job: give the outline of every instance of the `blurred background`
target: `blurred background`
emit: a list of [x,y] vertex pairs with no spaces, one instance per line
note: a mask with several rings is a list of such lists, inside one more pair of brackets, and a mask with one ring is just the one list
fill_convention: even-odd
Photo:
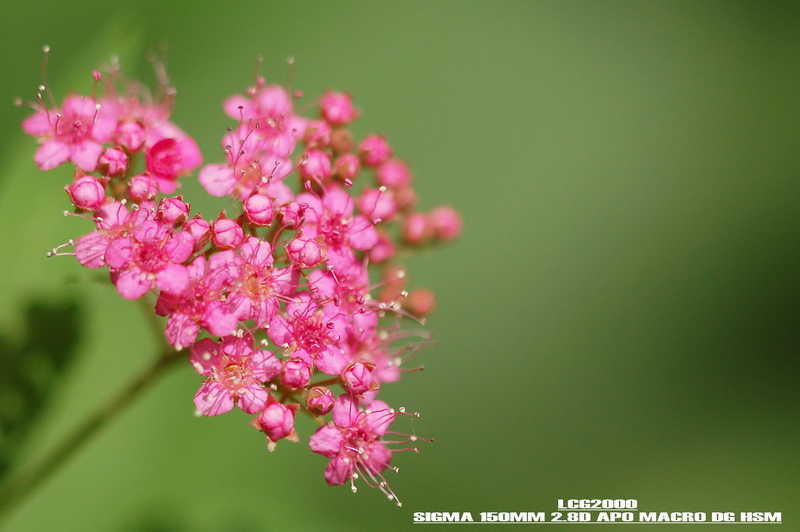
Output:
[[[128,76],[153,81],[148,55],[166,46],[169,72],[178,94],[173,120],[197,140],[208,162],[222,161],[221,136],[231,123],[220,110],[223,99],[251,85],[258,55],[268,81],[283,83],[291,77],[286,57],[296,58],[293,86],[304,91],[309,105],[327,89],[348,90],[363,113],[354,131],[383,133],[412,168],[424,211],[447,202],[461,211],[466,225],[461,241],[409,261],[410,285],[434,287],[440,307],[428,324],[437,341],[418,358],[427,368],[383,389],[385,399],[423,415],[402,428],[437,439],[419,452],[396,455],[391,485],[405,504],[399,510],[374,489],[329,488],[322,479],[326,460],[306,448],[312,422],[299,419],[300,444],[281,443],[272,455],[241,412],[210,419],[194,418],[192,398],[201,381],[187,362],[157,383],[11,514],[1,529],[11,531],[160,531],[406,530],[412,527],[413,512],[555,511],[557,498],[638,499],[642,511],[781,511],[786,530],[799,530],[800,282],[800,4],[793,2],[484,1],[284,2],[243,0],[225,5],[184,0],[111,2],[42,0],[34,5],[14,0],[0,4],[0,124],[0,353],[1,475],[33,461],[151,360],[156,345],[143,312],[68,257],[45,259],[46,250],[89,231],[88,221],[64,217],[68,166],[42,175],[32,162],[35,144],[18,126],[28,112],[10,105],[16,96],[31,101],[41,80],[42,44],[52,48],[46,75],[59,102],[70,90],[91,91],[91,70],[118,55]],[[183,191],[195,211],[212,218],[220,207],[187,178]]]

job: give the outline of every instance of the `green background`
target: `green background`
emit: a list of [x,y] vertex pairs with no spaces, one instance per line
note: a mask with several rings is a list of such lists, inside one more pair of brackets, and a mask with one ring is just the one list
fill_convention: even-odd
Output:
[[[149,361],[155,345],[141,310],[68,258],[44,259],[45,250],[88,231],[88,221],[60,216],[69,205],[62,188],[72,178],[67,166],[43,175],[31,162],[36,143],[22,134],[18,123],[29,113],[9,105],[16,95],[31,100],[41,79],[42,44],[53,47],[46,75],[59,100],[72,89],[91,90],[90,70],[118,54],[128,75],[153,80],[146,56],[166,43],[170,76],[179,93],[173,120],[197,139],[207,162],[222,161],[220,138],[229,124],[220,102],[251,84],[257,55],[270,82],[288,80],[287,56],[296,58],[294,85],[311,101],[328,88],[351,91],[363,114],[354,131],[384,133],[413,170],[424,210],[445,202],[460,209],[466,224],[461,241],[410,261],[411,284],[436,288],[440,310],[428,321],[437,341],[417,358],[428,368],[384,389],[386,400],[424,414],[405,429],[437,438],[417,455],[399,454],[391,484],[405,504],[401,510],[364,485],[357,494],[323,483],[325,459],[307,450],[311,422],[299,421],[302,444],[281,443],[271,456],[244,414],[203,420],[191,416],[199,378],[187,363],[149,390],[8,518],[5,531],[161,531],[406,530],[417,511],[555,511],[557,498],[634,498],[642,511],[783,511],[783,530],[799,530],[800,390],[800,5],[796,2],[511,2],[261,2],[133,1],[117,3],[78,1],[4,2],[0,8],[0,124],[0,338],[4,353],[0,407],[8,419],[26,412],[25,438],[0,440],[11,466],[33,460]],[[183,188],[194,209],[211,218],[220,207],[194,183]],[[53,364],[40,355],[52,347],[70,361]],[[47,394],[49,405],[30,413],[28,407]],[[645,527],[604,524],[607,531]],[[681,525],[652,525],[657,530],[680,529]],[[756,528],[720,525],[713,530]]]

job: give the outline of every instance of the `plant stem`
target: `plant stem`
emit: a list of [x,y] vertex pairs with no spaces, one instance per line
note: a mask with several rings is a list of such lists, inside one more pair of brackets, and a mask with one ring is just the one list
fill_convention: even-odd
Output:
[[96,434],[121,412],[127,406],[131,404],[132,400],[155,382],[160,375],[164,374],[166,369],[182,358],[179,353],[171,348],[167,348],[142,372],[133,378],[119,393],[88,417],[70,433],[47,455],[39,462],[26,469],[21,470],[11,477],[0,491],[0,522],[7,518],[14,508],[47,479],[52,476]]

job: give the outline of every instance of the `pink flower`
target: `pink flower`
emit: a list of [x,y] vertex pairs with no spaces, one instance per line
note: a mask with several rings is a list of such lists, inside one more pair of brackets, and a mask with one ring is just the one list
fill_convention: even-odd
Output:
[[357,176],[360,169],[360,162],[357,155],[351,153],[347,153],[336,159],[334,163],[334,174],[340,179],[345,182],[352,182]]
[[199,341],[192,346],[190,360],[198,374],[207,377],[195,396],[194,402],[200,412],[207,416],[214,416],[228,412],[236,405],[247,414],[255,414],[266,406],[270,394],[261,386],[280,373],[282,363],[270,352],[265,350],[253,351],[252,346],[253,338],[246,334],[242,338],[226,336],[220,345],[207,338]]
[[178,295],[188,289],[190,278],[187,268],[182,265],[192,254],[195,241],[189,233],[182,231],[173,234],[169,225],[152,220],[148,220],[137,226],[131,235],[127,236],[122,235],[111,242],[105,253],[105,261],[112,270],[112,279],[119,293],[127,299],[137,299],[141,297],[154,286],[169,294]]
[[374,222],[381,221],[385,222],[394,218],[397,212],[397,206],[392,193],[384,187],[380,189],[365,188],[359,198],[358,203],[359,208],[362,213]]
[[286,247],[287,254],[297,268],[308,269],[320,264],[323,260],[322,250],[317,239],[310,239],[303,238],[302,231],[299,231]]
[[381,401],[374,401],[366,411],[360,410],[356,401],[350,395],[341,395],[336,401],[333,411],[333,423],[319,428],[310,438],[309,443],[312,451],[331,459],[325,471],[326,482],[330,485],[341,485],[350,480],[352,491],[356,491],[354,481],[360,476],[372,487],[377,487],[392,499],[397,500],[396,496],[391,490],[382,473],[389,466],[391,459],[391,452],[381,440],[398,414]]
[[[401,328],[405,318],[428,314],[436,304],[430,290],[405,291],[405,271],[393,262],[400,251],[457,238],[461,231],[461,218],[453,208],[439,207],[427,215],[414,210],[417,200],[408,166],[394,156],[384,136],[370,135],[358,142],[348,127],[359,115],[349,94],[327,91],[318,101],[319,118],[296,115],[295,100],[303,96],[257,77],[253,87],[224,101],[224,111],[238,122],[223,136],[224,159],[200,168],[198,182],[213,196],[232,196],[234,205],[216,219],[190,218],[190,205],[180,196],[155,197],[176,191],[178,180],[202,165],[198,144],[169,120],[175,93],[158,65],[159,90],[153,92],[136,82],[122,83],[117,65],[105,78],[95,71],[94,78],[104,96],[88,98],[70,95],[59,109],[48,110],[40,94],[35,114],[24,121],[22,128],[40,142],[34,160],[43,171],[70,160],[78,167],[67,191],[81,218],[93,218],[96,230],[49,252],[51,257],[70,244],[79,263],[90,268],[109,267],[111,280],[122,297],[136,300],[151,291],[158,295],[154,312],[166,319],[166,339],[177,350],[190,347],[189,360],[203,381],[193,399],[200,414],[213,417],[237,408],[256,417],[250,424],[266,435],[270,452],[283,438],[296,442],[295,417],[301,406],[318,421],[331,413],[333,420],[310,436],[310,450],[329,458],[324,477],[329,485],[354,484],[359,477],[397,501],[384,476],[397,445],[415,441],[417,437],[388,431],[398,414],[377,398],[380,387],[407,373],[399,368],[425,341],[426,335]],[[377,184],[353,183],[365,167]],[[373,299],[369,291],[380,286],[380,297]],[[274,353],[263,348],[274,343]]]
[[157,181],[149,175],[137,175],[130,179],[128,186],[128,196],[135,202],[149,201],[153,200],[158,194],[159,190]]
[[435,295],[431,290],[423,288],[418,288],[410,292],[408,296],[403,302],[403,307],[407,309],[412,315],[419,317],[423,317],[432,313],[436,307],[436,300]]
[[263,327],[269,324],[279,309],[279,301],[292,291],[297,282],[290,268],[272,268],[273,260],[271,247],[268,243],[254,237],[248,237],[238,250],[238,256],[231,259],[232,270],[229,282],[230,288],[226,300],[235,314],[241,321],[254,320],[258,327]]
[[433,237],[433,233],[434,229],[429,218],[425,214],[417,212],[412,212],[403,220],[402,231],[403,238],[408,244],[417,245],[427,244]]
[[103,206],[96,212],[95,217],[97,231],[90,233],[79,238],[75,244],[75,254],[78,261],[81,265],[91,268],[99,268],[105,265],[105,255],[109,244],[123,235],[132,231],[135,225],[146,220],[150,215],[147,209],[141,209],[129,212],[124,205],[118,202],[113,202]]
[[148,173],[158,182],[159,189],[164,193],[171,194],[177,187],[177,179],[187,174],[202,164],[202,156],[198,147],[194,140],[188,137],[183,139],[165,138],[155,143],[146,153],[146,165]]
[[202,326],[215,336],[228,336],[235,332],[238,322],[229,305],[225,300],[226,292],[231,273],[223,261],[218,260],[219,255],[214,255],[210,267],[203,256],[196,258],[187,268],[189,279],[188,288],[179,294],[170,294],[163,291],[159,296],[155,310],[158,316],[168,316],[166,336],[169,343],[179,349],[191,345],[195,340]]
[[313,239],[318,235],[323,237],[323,243],[328,255],[334,266],[350,259],[354,250],[370,250],[378,241],[378,234],[372,223],[365,217],[361,215],[353,215],[354,203],[349,194],[340,188],[330,188],[321,199],[311,194],[306,193],[298,195],[297,203],[307,203],[310,208],[306,210],[305,217],[304,234],[305,238]]
[[298,303],[288,303],[286,313],[275,314],[269,324],[268,336],[277,345],[287,347],[288,353],[311,358],[319,370],[330,375],[338,375],[348,362],[348,357],[339,342],[347,327],[347,323],[342,312],[333,303],[321,306],[310,298],[307,292],[297,295]]
[[[292,114],[293,106],[291,97],[286,89],[278,85],[266,85],[266,81],[260,76],[255,87],[251,87],[247,91],[248,96],[236,95],[226,100],[223,106],[227,115],[236,120],[242,119],[246,121],[268,118],[278,121]],[[281,127],[283,124],[276,124],[275,127]]]
[[311,365],[302,358],[298,357],[286,361],[281,377],[281,381],[288,389],[295,390],[306,388],[309,384],[311,380],[313,370]]
[[70,160],[85,172],[92,172],[96,169],[98,160],[103,150],[103,143],[110,141],[116,124],[116,117],[93,99],[72,95],[65,99],[61,111],[49,110],[42,105],[36,113],[23,122],[23,129],[27,133],[38,138],[41,145],[34,156],[34,160],[41,170],[48,170]]
[[324,121],[320,120],[308,120],[306,126],[305,133],[302,140],[308,148],[313,148],[320,149],[328,147],[330,145],[332,129],[330,125]]
[[283,131],[284,120],[277,121],[269,119],[263,119],[243,123],[224,139],[227,160],[225,164],[209,164],[202,168],[198,176],[199,181],[210,195],[220,197],[231,195],[243,201],[256,191],[261,186],[273,181],[280,181],[290,174],[294,168],[289,158],[295,147],[298,133],[293,130]]

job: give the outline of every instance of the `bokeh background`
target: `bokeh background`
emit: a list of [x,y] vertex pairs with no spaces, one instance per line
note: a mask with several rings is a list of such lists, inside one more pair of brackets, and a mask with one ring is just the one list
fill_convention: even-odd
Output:
[[[372,489],[329,488],[322,479],[326,460],[307,450],[311,422],[299,421],[303,444],[282,443],[272,456],[244,414],[195,419],[192,400],[200,379],[187,363],[156,384],[6,519],[4,531],[223,531],[406,530],[416,511],[555,511],[558,498],[635,498],[645,511],[781,511],[785,530],[800,530],[797,496],[800,491],[800,205],[800,4],[793,2],[492,1],[318,2],[86,1],[25,3],[15,0],[0,4],[0,137],[0,376],[1,474],[33,461],[148,362],[156,345],[141,311],[70,258],[44,259],[47,249],[89,231],[85,220],[61,217],[70,170],[39,173],[31,159],[36,144],[18,128],[27,111],[12,107],[13,97],[32,99],[41,80],[42,44],[53,47],[46,75],[59,101],[70,89],[91,90],[90,70],[118,55],[128,76],[154,79],[146,57],[166,44],[170,76],[179,93],[173,119],[198,140],[208,162],[221,160],[220,138],[230,123],[219,107],[226,97],[251,85],[257,56],[269,81],[284,82],[290,75],[285,58],[295,57],[294,87],[305,90],[308,103],[328,88],[350,91],[363,112],[356,133],[382,132],[413,167],[423,209],[450,203],[462,212],[466,227],[461,241],[409,261],[412,284],[437,289],[439,312],[428,321],[437,341],[418,358],[428,367],[383,390],[390,402],[424,413],[409,429],[437,438],[417,455],[398,454],[392,485],[405,504],[400,510]],[[195,211],[210,217],[220,208],[192,182],[183,188]]]

